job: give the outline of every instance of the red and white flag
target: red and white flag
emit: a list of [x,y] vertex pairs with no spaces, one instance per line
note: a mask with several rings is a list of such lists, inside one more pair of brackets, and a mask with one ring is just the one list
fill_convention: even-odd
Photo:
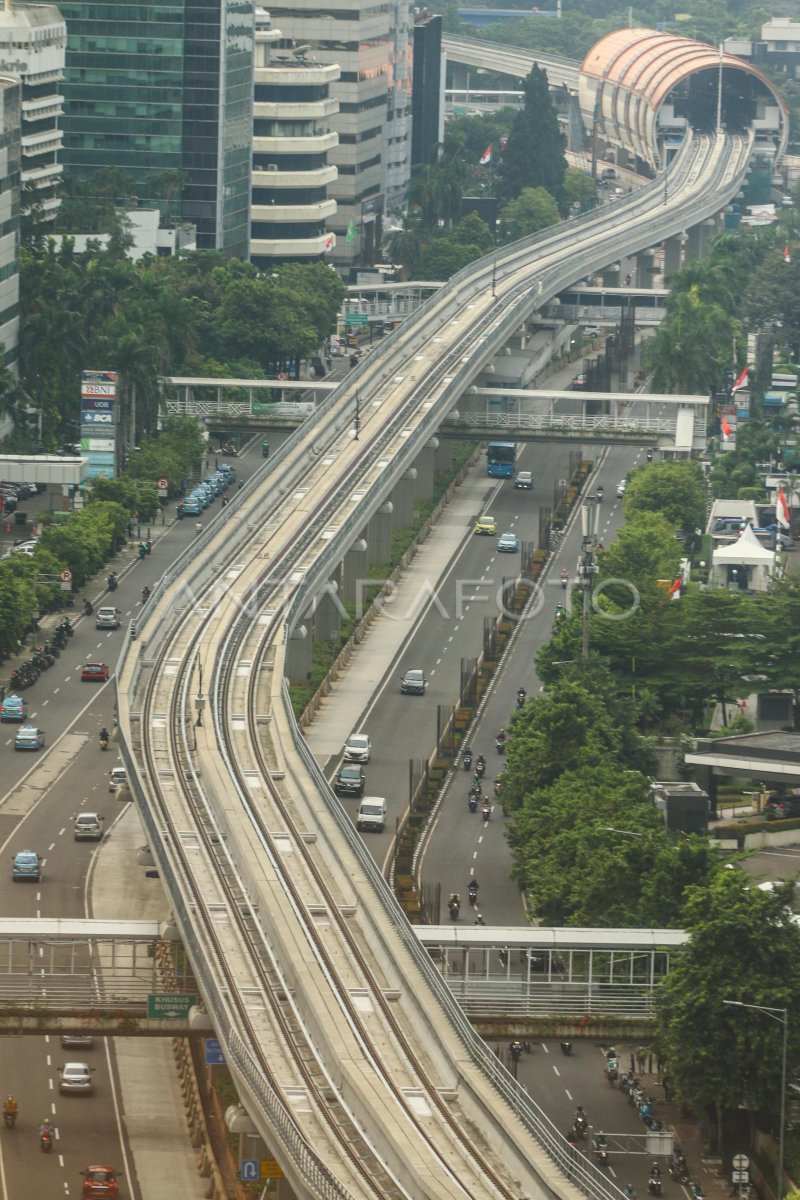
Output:
[[789,247],[787,242],[784,247],[783,257],[786,263],[790,263],[791,259]]
[[335,238],[333,233],[329,233],[326,239],[324,247],[324,253],[326,254],[331,253],[335,245]]
[[729,424],[723,415],[721,422],[721,428],[723,439],[727,440],[731,436],[732,430]]
[[747,364],[745,366],[732,388],[732,393],[744,387],[747,386],[749,368]]
[[681,577],[678,577],[670,587],[669,592],[670,599],[676,600],[680,598],[682,582]]
[[492,155],[492,145],[490,144],[485,150],[480,159],[480,165],[488,165],[491,163]]
[[782,488],[779,488],[777,495],[776,506],[776,515],[778,523],[782,528],[787,529],[790,527],[790,514],[788,504]]

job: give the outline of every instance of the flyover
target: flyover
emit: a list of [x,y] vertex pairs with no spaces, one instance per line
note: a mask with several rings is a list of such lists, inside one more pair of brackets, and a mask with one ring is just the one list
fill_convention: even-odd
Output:
[[670,169],[669,202],[659,184],[646,186],[614,206],[506,248],[460,273],[372,354],[263,467],[253,487],[235,498],[159,584],[123,653],[116,681],[120,726],[133,791],[203,998],[245,1105],[298,1195],[531,1196],[613,1195],[613,1185],[588,1162],[575,1164],[561,1135],[476,1036],[408,925],[354,827],[333,796],[295,726],[283,681],[293,653],[307,641],[306,615],[363,531],[419,456],[464,389],[527,317],[562,288],[620,254],[630,254],[660,236],[712,215],[738,191],[747,166],[751,139],[689,135]]
[[[459,66],[505,75],[521,80],[528,76],[534,62],[547,72],[550,87],[564,88],[572,94],[578,93],[580,63],[560,56],[542,54],[497,43],[493,43],[454,35],[445,35],[442,39],[442,48],[449,62]],[[463,86],[459,82],[456,87]]]

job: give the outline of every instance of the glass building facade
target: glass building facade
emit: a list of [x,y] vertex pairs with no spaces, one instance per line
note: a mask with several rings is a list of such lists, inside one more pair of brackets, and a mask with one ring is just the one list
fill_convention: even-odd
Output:
[[248,257],[254,22],[254,0],[168,0],[152,3],[103,3],[92,0],[66,0],[58,5],[67,22],[68,36],[64,88],[64,167],[67,172],[83,179],[115,167],[129,175],[133,192],[142,203],[163,204],[163,172],[180,170],[185,173],[180,216],[196,223],[198,248],[215,248],[231,255]]

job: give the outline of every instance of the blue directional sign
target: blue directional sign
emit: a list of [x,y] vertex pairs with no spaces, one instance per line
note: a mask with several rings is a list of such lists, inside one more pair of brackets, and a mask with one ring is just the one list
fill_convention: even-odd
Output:
[[259,1180],[260,1164],[259,1160],[254,1160],[246,1159],[241,1161],[240,1166],[240,1177],[243,1182],[253,1182]]
[[205,1065],[224,1065],[226,1061],[224,1055],[220,1042],[217,1038],[210,1037],[205,1039]]

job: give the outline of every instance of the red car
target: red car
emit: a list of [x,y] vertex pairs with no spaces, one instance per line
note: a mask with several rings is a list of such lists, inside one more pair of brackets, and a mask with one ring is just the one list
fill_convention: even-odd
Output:
[[84,665],[81,674],[81,680],[93,682],[100,681],[104,682],[108,680],[110,675],[110,671],[107,665],[100,663],[88,663]]
[[108,1165],[89,1165],[80,1173],[83,1177],[82,1200],[88,1200],[95,1197],[110,1197],[117,1198],[119,1194],[119,1175],[115,1168]]

